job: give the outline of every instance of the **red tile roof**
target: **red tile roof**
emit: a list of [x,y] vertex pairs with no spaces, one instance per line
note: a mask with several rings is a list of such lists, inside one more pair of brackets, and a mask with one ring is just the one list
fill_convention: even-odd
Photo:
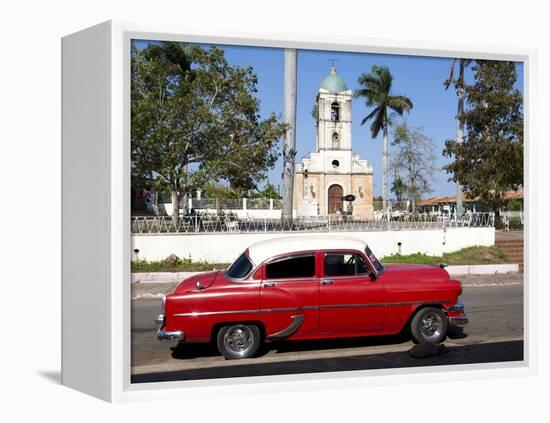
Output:
[[[442,204],[449,204],[456,203],[456,196],[450,196],[446,197],[436,197],[430,198],[417,202],[416,206],[428,206]],[[506,191],[503,195],[503,200],[507,201],[514,199],[523,199],[523,188],[521,187],[516,191]],[[478,200],[478,198],[473,199],[466,197],[462,200],[465,202],[470,202]]]

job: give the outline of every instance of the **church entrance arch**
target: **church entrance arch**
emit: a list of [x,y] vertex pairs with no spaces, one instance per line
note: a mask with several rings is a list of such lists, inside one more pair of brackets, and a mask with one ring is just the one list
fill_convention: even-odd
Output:
[[343,210],[343,199],[342,201],[343,193],[343,189],[340,185],[334,184],[329,187],[328,192],[328,214],[336,214],[339,210],[340,214]]

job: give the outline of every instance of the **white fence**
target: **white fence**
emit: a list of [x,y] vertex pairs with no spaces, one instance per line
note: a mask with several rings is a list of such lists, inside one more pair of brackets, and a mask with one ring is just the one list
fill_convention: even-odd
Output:
[[505,226],[509,226],[511,224],[524,224],[524,218],[523,211],[504,211],[500,213],[502,219]]
[[368,220],[359,220],[346,216],[328,216],[306,217],[287,219],[265,217],[263,218],[241,218],[233,216],[222,217],[213,215],[198,215],[188,216],[177,219],[165,216],[139,217],[132,217],[131,226],[132,233],[139,234],[186,233],[208,233],[301,232],[381,231],[386,230],[408,230],[454,228],[494,227],[494,213],[467,213],[460,215],[436,216],[403,214],[396,216],[387,213],[383,218]]
[[[180,215],[184,215],[186,211],[194,210],[201,215],[214,215],[214,216],[231,214],[238,218],[280,218],[281,214],[281,199],[275,199],[260,198],[252,199],[243,198],[239,199],[198,199],[194,198],[188,200],[186,204],[181,203]],[[173,207],[171,203],[165,203],[161,202],[157,205],[149,205],[148,210],[159,217],[172,215]]]
[[[253,243],[268,239],[291,236],[299,236],[299,233],[265,232],[239,232],[229,236],[225,233],[167,233],[154,235],[142,234],[133,234],[132,239],[134,252],[133,259],[162,260],[171,254],[184,258],[189,258],[195,261],[218,262],[231,262],[243,251]],[[404,254],[422,253],[437,256],[472,246],[493,246],[495,239],[495,232],[493,227],[448,227],[444,228],[420,230],[381,231],[331,232],[317,236],[348,235],[365,240],[371,247],[374,253],[380,257],[399,253]]]

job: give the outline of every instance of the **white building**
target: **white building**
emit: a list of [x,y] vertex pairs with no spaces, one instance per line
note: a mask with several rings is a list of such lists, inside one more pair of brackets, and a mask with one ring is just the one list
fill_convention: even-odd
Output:
[[[316,149],[296,165],[293,208],[297,216],[325,215],[342,213],[351,211],[352,215],[359,218],[373,218],[373,168],[368,162],[352,152],[352,91],[348,89],[344,80],[337,75],[335,67],[331,67],[331,73],[321,81],[316,100]],[[352,210],[348,210],[349,203],[341,199],[348,194],[355,194],[355,201],[351,202]]]

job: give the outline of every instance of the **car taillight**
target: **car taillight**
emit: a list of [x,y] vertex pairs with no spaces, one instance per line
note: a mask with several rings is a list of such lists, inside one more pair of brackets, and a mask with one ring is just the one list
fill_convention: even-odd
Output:
[[459,285],[459,294],[458,294],[459,296],[462,295],[463,291],[463,286],[461,281],[458,281]]

